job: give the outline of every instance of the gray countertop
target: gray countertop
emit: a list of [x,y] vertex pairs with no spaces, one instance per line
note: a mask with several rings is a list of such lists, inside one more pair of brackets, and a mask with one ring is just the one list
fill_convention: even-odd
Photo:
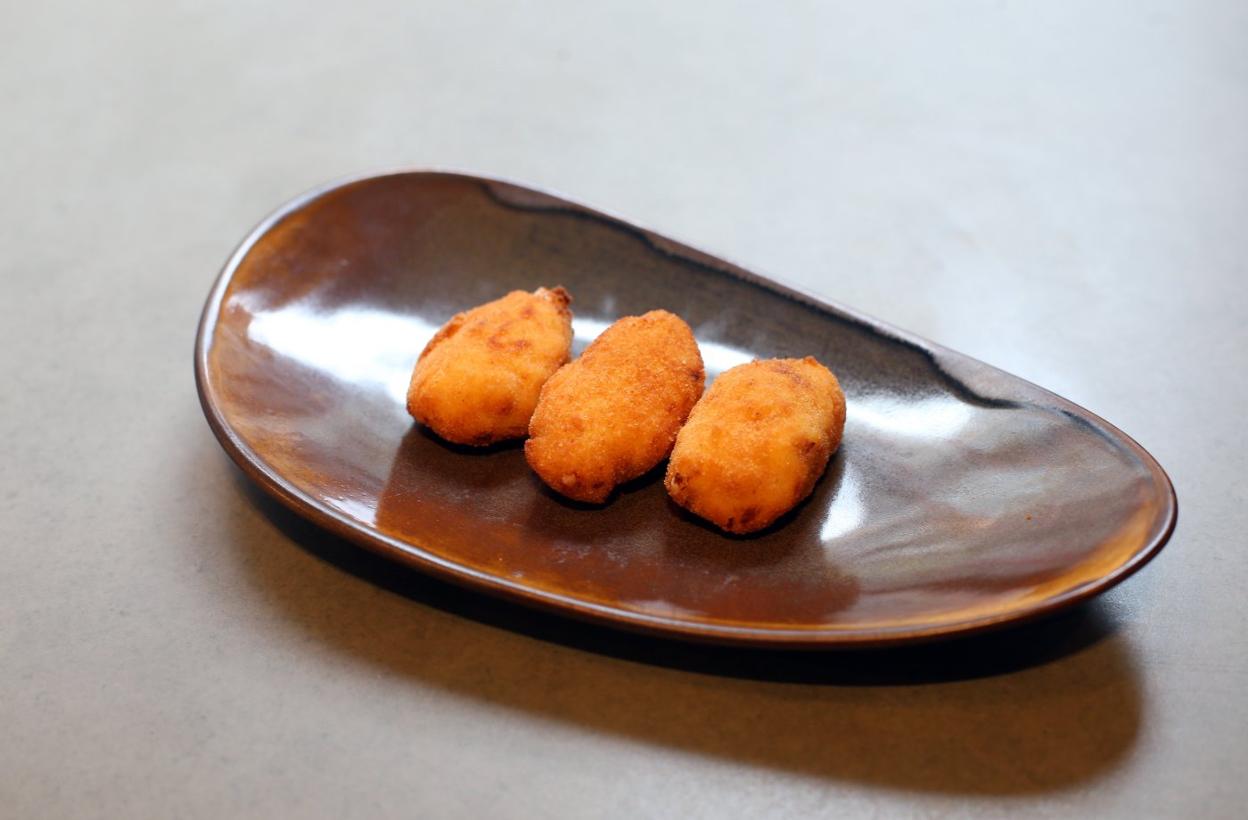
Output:
[[[0,817],[209,817],[1238,816],[1248,800],[1247,596],[1248,450],[1248,7],[1241,3],[805,3],[780,6],[672,3],[51,4],[0,8],[0,559]],[[772,655],[687,647],[576,625],[457,590],[368,556],[283,512],[250,487],[214,442],[194,395],[191,346],[202,299],[233,244],[273,206],[327,178],[407,164],[465,169],[555,189],[895,323],[1051,388],[1119,425],[1157,456],[1175,481],[1182,514],[1171,544],[1138,576],[1070,616],[987,639],[894,654]]]

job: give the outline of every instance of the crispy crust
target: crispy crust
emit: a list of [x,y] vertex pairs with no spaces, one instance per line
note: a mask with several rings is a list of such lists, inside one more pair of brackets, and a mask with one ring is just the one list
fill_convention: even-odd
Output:
[[407,412],[449,442],[478,446],[524,436],[544,382],[569,358],[572,338],[570,296],[563,287],[526,292],[517,291],[452,317],[428,342],[416,363],[407,395]]
[[656,309],[639,317],[622,317],[601,334],[576,361],[561,368],[545,385],[529,426],[530,439],[525,444],[526,459],[542,480],[557,492],[578,501],[603,503],[617,485],[646,473],[670,453],[677,433],[704,388],[705,374],[698,346],[688,325],[672,313]]
[[676,503],[731,533],[743,534],[762,530],[809,495],[841,441],[845,419],[845,397],[834,375],[813,358],[760,360],[722,372],[696,406],[678,436],[664,481],[669,494]]

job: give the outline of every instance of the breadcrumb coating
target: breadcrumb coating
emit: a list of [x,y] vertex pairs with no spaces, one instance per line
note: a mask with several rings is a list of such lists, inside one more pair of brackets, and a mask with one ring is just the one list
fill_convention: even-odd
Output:
[[665,478],[666,491],[677,504],[731,533],[744,534],[765,528],[808,496],[841,442],[846,414],[845,397],[834,374],[812,357],[801,359],[759,360],[723,371],[695,407],[678,435]]
[[448,441],[467,445],[482,446],[525,435],[544,383],[569,359],[572,339],[570,296],[562,287],[540,288],[532,293],[518,291],[454,316],[428,341],[415,366],[407,396],[408,414]]
[[525,446],[526,459],[541,479],[555,491],[576,501],[603,503],[617,485],[646,473],[670,453],[678,431],[702,392],[706,378],[702,359],[691,329],[682,319],[667,311],[655,310],[638,317],[625,317],[615,322],[588,346],[580,358],[560,369],[545,385],[529,426],[530,437]]

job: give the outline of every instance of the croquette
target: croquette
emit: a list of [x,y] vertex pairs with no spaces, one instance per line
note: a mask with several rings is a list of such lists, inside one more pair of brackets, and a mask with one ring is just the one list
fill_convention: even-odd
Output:
[[745,534],[765,528],[808,496],[841,442],[846,414],[845,397],[834,374],[812,357],[760,360],[731,368],[719,375],[694,408],[677,438],[665,476],[666,490],[676,503],[730,533]]
[[407,394],[408,413],[447,441],[477,447],[524,436],[545,381],[569,360],[572,338],[570,295],[562,287],[540,288],[532,293],[518,291],[454,316],[429,341],[416,363]]
[[555,491],[576,501],[603,503],[617,485],[647,473],[670,453],[678,431],[702,392],[706,378],[702,359],[691,329],[683,320],[668,311],[654,310],[641,316],[620,318],[592,342],[577,360],[559,369],[544,386],[529,427],[530,438],[525,445],[525,457],[541,479]]

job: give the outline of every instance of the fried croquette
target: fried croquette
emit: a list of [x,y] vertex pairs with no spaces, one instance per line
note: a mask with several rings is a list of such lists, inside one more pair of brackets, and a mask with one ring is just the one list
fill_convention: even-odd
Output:
[[532,293],[518,291],[454,316],[429,341],[416,363],[407,395],[407,410],[413,417],[449,442],[478,446],[524,436],[545,381],[569,359],[572,338],[570,296],[561,286],[552,289],[540,288]]
[[617,485],[646,473],[670,453],[678,431],[703,391],[705,376],[702,359],[691,329],[683,320],[668,311],[655,310],[638,317],[625,317],[615,322],[593,341],[576,361],[561,368],[545,385],[529,426],[530,439],[525,444],[525,457],[541,479],[554,490],[576,501],[603,503]]
[[812,357],[760,360],[732,368],[720,374],[694,408],[677,438],[665,476],[666,491],[677,504],[733,534],[761,531],[808,496],[841,441],[846,415],[845,398],[835,376]]

